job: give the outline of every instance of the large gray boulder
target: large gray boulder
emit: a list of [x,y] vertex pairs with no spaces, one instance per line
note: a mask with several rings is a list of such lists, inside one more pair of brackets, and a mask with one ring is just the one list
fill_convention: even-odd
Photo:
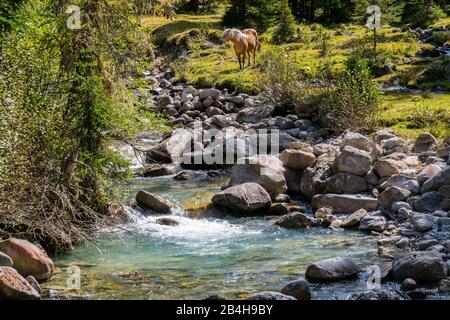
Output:
[[393,271],[393,276],[395,280],[402,281],[408,278],[411,278],[417,281],[432,282],[436,282],[447,277],[447,267],[440,254],[432,251],[425,251],[423,252],[412,252],[408,253],[403,256],[394,258]]
[[213,204],[230,210],[234,213],[241,214],[251,214],[265,212],[270,208],[271,202],[271,198],[267,191],[258,184],[256,183],[246,183],[236,186],[230,187],[214,195],[212,199]]
[[372,213],[365,215],[361,220],[359,225],[359,229],[362,230],[380,232],[384,231],[386,224],[386,219],[382,216],[377,213]]
[[378,204],[378,200],[374,198],[369,197],[360,195],[338,194],[321,194],[313,197],[312,202],[313,207],[318,208],[327,207],[332,208],[334,212],[339,213],[352,213],[360,209],[363,209],[369,212],[376,210]]
[[393,203],[403,201],[409,197],[411,193],[408,190],[394,186],[390,186],[392,187],[389,187],[378,195],[378,200],[380,205],[386,209],[391,211]]
[[433,151],[437,141],[433,135],[429,133],[422,133],[416,140],[413,147],[412,151],[415,153],[420,153],[424,152]]
[[239,111],[235,120],[241,123],[257,123],[262,120],[271,116],[276,106],[272,105],[265,105],[263,106],[249,106],[244,108]]
[[432,191],[437,191],[441,187],[444,185],[449,183],[450,179],[450,166],[447,166],[432,177],[429,180],[425,181],[423,185],[422,184],[421,192],[424,193]]
[[310,287],[308,282],[304,279],[303,278],[299,278],[299,279],[292,281],[288,283],[282,288],[281,293],[285,294],[286,295],[292,296],[299,300],[309,300],[311,297]]
[[375,163],[374,168],[377,173],[380,177],[389,177],[395,174],[399,174],[408,169],[408,167],[403,161],[387,158],[382,158],[384,159],[380,159],[376,162]]
[[356,292],[352,293],[348,296],[347,300],[384,300],[382,301],[389,300],[410,300],[409,296],[399,290],[380,289],[371,290],[360,292]]
[[420,196],[418,196],[411,198],[411,202],[416,212],[433,212],[437,210],[439,210],[441,204],[444,200],[444,198],[439,192],[433,191],[432,192],[428,192]]
[[361,134],[353,132],[346,132],[342,138],[341,148],[348,146],[358,149],[366,152],[371,155],[372,161],[376,161],[379,156],[380,156],[382,152],[381,148],[371,141],[365,136]]
[[340,172],[335,174],[329,178],[325,182],[325,187],[326,192],[331,193],[338,193],[336,194],[345,193],[355,193],[367,191],[368,187],[366,180],[362,177],[349,173],[344,172]]
[[311,227],[318,227],[321,223],[321,219],[312,218],[303,213],[297,212],[292,212],[282,217],[278,220],[277,220],[275,224],[281,227],[288,229],[303,229]]
[[137,193],[136,198],[136,202],[141,208],[150,210],[156,213],[167,213],[171,212],[173,205],[170,201],[162,197],[146,191],[142,190]]
[[0,267],[0,297],[4,299],[13,300],[40,300],[40,294],[28,283],[24,277],[19,274],[16,270],[10,267]]
[[305,275],[308,280],[324,282],[335,281],[354,277],[360,272],[361,272],[361,268],[353,262],[353,260],[347,257],[337,257],[319,261],[309,265],[306,271]]
[[345,146],[342,150],[336,157],[333,164],[333,170],[336,172],[346,172],[357,175],[362,176],[366,174],[371,168],[372,160],[370,156],[367,152],[354,148],[350,146]]
[[287,149],[283,151],[280,155],[280,159],[285,167],[301,171],[314,164],[316,158],[313,153],[302,150]]
[[329,153],[325,153],[317,158],[314,167],[310,167],[305,170],[302,175],[300,183],[300,188],[302,193],[306,198],[311,199],[314,195],[324,193],[325,191],[325,182],[333,173],[329,165],[332,158]]
[[367,211],[363,209],[359,209],[345,218],[341,224],[341,227],[344,228],[351,228],[356,226],[359,225],[360,222],[362,218],[363,218],[368,214]]
[[241,159],[247,163],[237,163],[232,167],[231,174],[230,186],[235,186],[243,183],[252,182],[260,184],[265,190],[271,194],[284,194],[287,190],[287,183],[284,175],[285,170],[281,161],[277,157],[268,155],[261,155]]
[[416,194],[420,192],[420,185],[418,181],[416,179],[409,176],[398,174],[397,174],[390,177],[382,184],[380,186],[381,189],[386,189],[390,187],[397,187],[408,190],[409,191],[414,194]]

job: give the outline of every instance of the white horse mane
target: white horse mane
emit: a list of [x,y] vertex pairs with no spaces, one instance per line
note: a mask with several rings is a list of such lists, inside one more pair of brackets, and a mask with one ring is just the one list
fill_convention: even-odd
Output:
[[238,29],[235,28],[231,29],[227,29],[223,32],[222,37],[223,38],[228,37],[226,38],[232,39],[239,40],[237,41],[247,38],[245,37],[247,36]]

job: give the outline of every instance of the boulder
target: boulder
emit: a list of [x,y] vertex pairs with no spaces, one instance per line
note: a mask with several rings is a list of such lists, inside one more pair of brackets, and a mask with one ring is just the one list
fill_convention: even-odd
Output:
[[174,180],[183,181],[192,180],[200,177],[204,177],[205,175],[204,173],[196,171],[188,170],[183,170],[179,172],[173,177]]
[[378,215],[371,213],[373,214],[368,214],[363,217],[360,222],[359,227],[360,230],[364,230],[371,231],[380,232],[384,231],[386,224],[386,219],[382,216]]
[[436,144],[436,140],[432,134],[428,133],[424,133],[420,135],[419,135],[414,144],[412,151],[415,153],[421,153],[431,151],[433,151]]
[[341,224],[341,227],[346,228],[350,228],[355,227],[360,224],[361,219],[365,217],[367,215],[367,211],[363,209],[359,209],[350,215],[345,218]]
[[220,91],[217,89],[212,88],[208,89],[204,89],[199,91],[199,96],[202,100],[207,98],[210,97],[213,99],[217,100],[220,96]]
[[411,223],[417,231],[422,232],[426,232],[432,229],[435,224],[435,217],[430,214],[416,213],[411,213],[409,217],[409,219]]
[[11,267],[13,266],[13,262],[11,258],[7,255],[2,252],[0,252],[0,267]]
[[280,155],[280,159],[284,166],[293,169],[301,171],[314,164],[316,158],[313,153],[301,150],[288,149],[283,151]]
[[13,262],[13,267],[24,277],[31,275],[36,279],[40,281],[44,281],[49,280],[53,273],[54,267],[54,263],[48,256],[45,251],[26,240],[25,240],[11,238],[0,242],[0,251],[2,252],[11,258]]
[[26,280],[40,295],[42,291],[41,287],[38,282],[32,275],[26,277]]
[[324,219],[325,217],[333,214],[333,210],[330,208],[324,207],[316,210],[314,215],[315,215],[316,218]]
[[417,179],[419,183],[423,183],[436,175],[442,170],[442,166],[438,164],[429,164],[423,168],[417,176]]
[[271,194],[278,194],[287,192],[287,184],[284,176],[285,170],[281,162],[277,157],[268,155],[261,155],[257,156],[240,159],[246,163],[239,163],[239,162],[232,167],[231,174],[230,186],[239,185],[243,183],[252,182],[260,184],[265,190]]
[[299,300],[308,300],[311,298],[311,294],[309,284],[305,279],[301,278],[297,279],[288,283],[282,288],[281,293],[286,294],[284,295],[292,296]]
[[266,105],[262,106],[249,106],[244,108],[239,111],[235,120],[241,123],[257,123],[266,118],[270,117],[274,111],[275,107],[274,105]]
[[267,191],[258,184],[256,183],[246,183],[239,185],[230,187],[214,195],[212,199],[213,204],[231,210],[235,213],[244,214],[250,214],[262,212],[267,212],[271,204],[271,198]]
[[335,174],[329,178],[325,182],[325,188],[326,192],[339,194],[342,193],[355,193],[367,191],[368,187],[366,180],[362,177],[349,173],[344,172],[340,172]]
[[335,281],[354,277],[360,272],[361,272],[361,268],[353,262],[353,260],[347,257],[337,257],[316,262],[308,266],[305,275],[308,280],[324,282]]
[[447,270],[446,265],[441,256],[435,252],[431,251],[424,251],[422,252],[411,252],[399,257],[394,258],[393,271],[393,276],[395,280],[402,281],[408,278],[411,278],[417,281],[430,282],[436,282],[447,277]]
[[10,267],[0,267],[0,297],[10,300],[40,300],[40,294],[28,283],[26,279],[22,276],[14,269]]
[[336,157],[333,164],[333,170],[336,172],[346,172],[357,175],[362,176],[366,174],[371,168],[372,160],[370,156],[367,152],[349,146],[345,146],[342,150]]
[[420,185],[417,180],[411,177],[404,175],[398,174],[396,174],[390,177],[383,183],[380,186],[381,189],[386,189],[390,187],[398,187],[404,189],[409,190],[411,193],[416,194],[420,192]]
[[136,197],[136,201],[138,205],[144,209],[150,210],[156,213],[169,213],[174,205],[170,201],[152,193],[142,190],[137,193]]
[[321,194],[313,197],[312,202],[313,207],[317,208],[326,207],[333,208],[333,211],[339,213],[352,213],[360,209],[364,209],[369,212],[377,209],[378,203],[377,199],[359,195],[339,194]]
[[380,177],[389,177],[395,174],[399,174],[406,170],[408,168],[406,164],[404,162],[397,160],[386,158],[382,158],[384,159],[380,159],[376,162],[375,163],[374,168],[377,173]]
[[381,155],[382,151],[379,146],[378,146],[363,135],[353,132],[349,132],[344,134],[341,145],[342,148],[349,146],[366,152],[371,155],[372,161],[376,161],[380,155]]
[[320,219],[315,219],[310,217],[303,213],[299,212],[292,212],[280,218],[275,224],[281,227],[288,229],[303,229],[311,227],[317,227],[320,225],[321,221]]
[[176,129],[169,138],[165,140],[155,147],[148,151],[147,155],[148,157],[157,161],[172,162],[180,162],[184,153],[190,151],[192,147],[193,134],[191,130],[181,129]]
[[378,195],[378,201],[381,206],[390,211],[392,208],[393,203],[402,201],[406,199],[410,196],[410,191],[394,186],[390,186],[392,187],[389,187]]
[[247,300],[296,300],[294,297],[277,292],[271,291],[268,291],[264,292],[258,293],[247,298]]
[[160,164],[148,164],[143,167],[142,172],[142,176],[147,177],[156,177],[165,176],[173,174],[172,170],[171,170],[165,166]]
[[324,154],[329,154],[329,155],[334,157],[339,151],[338,147],[337,147],[333,145],[322,143],[321,143],[313,146],[313,152],[316,157],[318,157]]
[[331,159],[329,154],[323,154],[316,159],[316,164],[312,167],[307,168],[303,173],[301,178],[300,185],[300,189],[303,195],[310,199],[317,194],[324,193],[325,189],[325,182],[333,173],[329,166],[329,162]]
[[433,212],[439,210],[440,208],[441,203],[444,201],[444,197],[439,193],[435,191],[431,191],[433,192],[427,192],[420,196],[418,196],[411,198],[411,201],[412,205],[417,212]]
[[421,192],[424,193],[432,191],[437,191],[441,187],[444,185],[448,184],[450,180],[450,166],[448,166],[441,170],[431,178],[424,182],[423,186],[422,184]]

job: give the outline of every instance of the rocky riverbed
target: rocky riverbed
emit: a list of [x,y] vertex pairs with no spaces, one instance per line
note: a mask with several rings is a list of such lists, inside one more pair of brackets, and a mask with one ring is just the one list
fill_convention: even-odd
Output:
[[[213,229],[228,222],[226,216],[246,224],[244,229],[256,231],[252,222],[264,230],[264,235],[273,241],[270,235],[281,231],[300,236],[319,230],[317,236],[338,232],[349,232],[365,236],[377,249],[377,258],[359,259],[349,251],[340,251],[338,256],[327,251],[332,245],[322,242],[322,253],[313,261],[309,258],[303,274],[289,271],[288,277],[280,275],[278,281],[273,279],[283,267],[281,251],[276,258],[262,249],[250,259],[277,261],[268,285],[255,286],[260,293],[248,291],[242,297],[256,299],[294,299],[331,298],[317,293],[344,283],[358,282],[358,286],[350,286],[338,299],[416,299],[430,297],[450,297],[450,137],[441,142],[428,133],[423,133],[414,142],[403,139],[387,128],[367,136],[352,131],[337,136],[318,126],[316,116],[307,112],[289,113],[265,102],[261,96],[231,93],[213,88],[199,89],[173,80],[174,75],[163,59],[157,59],[154,69],[144,73],[141,78],[148,83],[148,90],[134,92],[141,101],[150,101],[177,129],[168,135],[154,139],[142,138],[140,159],[146,164],[136,171],[142,177],[160,177],[172,181],[170,188],[184,188],[183,183],[198,184],[200,180],[220,180],[220,185],[212,189],[206,200],[197,201],[194,206],[186,206],[180,215],[180,202],[193,196],[185,193],[177,200],[160,193],[160,187],[136,189],[132,195],[134,199],[132,205],[145,225],[157,225],[168,230],[182,230],[186,225],[186,215],[194,215],[213,223],[202,227]],[[40,298],[37,281],[48,280],[53,271],[53,264],[42,250],[31,244],[12,239],[0,244],[0,295],[6,298]],[[266,136],[265,154],[250,152],[254,133]],[[368,277],[367,265],[372,265],[375,286],[359,284]],[[165,295],[163,290],[154,297],[185,297],[206,298],[206,294]],[[19,262],[31,256],[40,268],[31,270]],[[191,267],[198,267],[206,261],[200,256],[189,262]],[[300,258],[291,252],[285,256],[292,263]],[[227,294],[218,286],[213,289],[215,295]],[[201,292],[208,292],[213,284],[209,281]],[[246,236],[238,240],[239,246],[251,239]],[[177,274],[175,280],[189,276]],[[208,237],[200,242],[207,247]],[[234,228],[218,231],[226,234]],[[237,292],[228,297],[241,297]],[[215,280],[215,271],[208,276]],[[268,271],[260,271],[265,277]]]

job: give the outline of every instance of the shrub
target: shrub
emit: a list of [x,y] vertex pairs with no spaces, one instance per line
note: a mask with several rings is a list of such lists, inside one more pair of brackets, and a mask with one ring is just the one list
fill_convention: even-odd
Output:
[[281,0],[280,3],[279,14],[278,12],[279,17],[277,25],[272,38],[273,42],[277,44],[285,43],[290,42],[293,40],[296,31],[295,26],[295,19],[290,8],[287,0]]
[[409,24],[413,27],[426,27],[431,25],[435,23],[440,19],[445,17],[446,15],[438,5],[432,3],[428,5],[421,0],[417,0],[410,2],[406,3],[403,9],[401,20],[403,24]]
[[374,126],[380,107],[380,90],[371,77],[367,66],[363,63],[355,64],[351,67],[334,75],[332,81],[332,85],[324,88],[323,101],[319,108],[319,115],[324,126],[332,131],[340,133],[346,130],[368,131]]

